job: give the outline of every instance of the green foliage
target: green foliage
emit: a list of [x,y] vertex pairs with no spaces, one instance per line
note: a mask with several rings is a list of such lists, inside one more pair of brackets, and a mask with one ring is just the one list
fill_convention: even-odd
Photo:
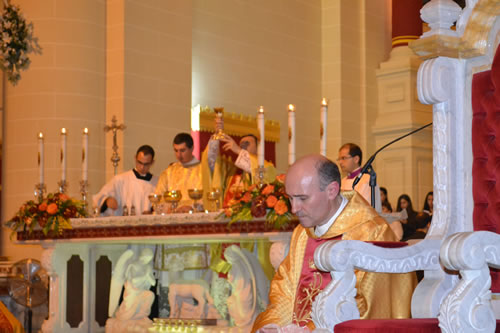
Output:
[[21,77],[20,71],[28,69],[30,62],[29,53],[41,54],[41,48],[38,44],[38,40],[33,35],[33,23],[27,23],[18,6],[8,4],[4,7],[0,21],[0,67],[7,75],[7,79],[15,86]]

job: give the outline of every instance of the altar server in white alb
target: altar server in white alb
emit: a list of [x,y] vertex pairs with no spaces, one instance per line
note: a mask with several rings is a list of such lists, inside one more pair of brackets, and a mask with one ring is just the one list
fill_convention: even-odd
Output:
[[140,215],[151,210],[151,204],[148,198],[149,194],[154,193],[158,181],[158,177],[152,175],[149,171],[154,162],[154,149],[148,145],[143,145],[137,151],[135,158],[135,168],[115,176],[100,190],[100,192],[93,196],[93,207],[97,208],[101,215],[108,216],[119,216],[124,215],[124,207],[126,207],[125,215]]

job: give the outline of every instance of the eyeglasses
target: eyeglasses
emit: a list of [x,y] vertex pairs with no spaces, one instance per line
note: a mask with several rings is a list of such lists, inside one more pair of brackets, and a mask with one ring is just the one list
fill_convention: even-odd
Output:
[[144,163],[136,159],[136,163],[145,167],[151,166],[153,163],[153,161],[146,163]]
[[337,161],[338,162],[347,160],[353,158],[352,156],[344,156],[337,158],[336,162]]

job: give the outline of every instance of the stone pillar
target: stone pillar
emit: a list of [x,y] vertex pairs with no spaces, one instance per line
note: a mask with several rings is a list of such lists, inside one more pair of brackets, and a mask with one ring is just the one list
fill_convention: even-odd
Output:
[[[43,2],[26,0],[19,0],[14,4],[19,5],[26,19],[34,23],[34,33],[43,49],[42,55],[31,55],[32,62],[29,69],[22,73],[22,78],[16,86],[5,82],[3,122],[2,222],[11,218],[23,202],[33,198],[34,185],[38,182],[37,151],[37,133],[43,132],[45,139],[45,183],[49,192],[55,192],[58,187],[57,183],[61,178],[60,151],[60,135],[62,126],[66,128],[68,141],[67,169],[68,193],[74,197],[79,197],[79,183],[81,179],[82,139],[82,131],[84,127],[89,127],[89,179],[91,186],[91,191],[95,192],[95,185],[100,182],[98,174],[98,167],[103,159],[97,146],[102,143],[105,105],[105,3],[100,0],[86,0],[64,1],[48,0]],[[38,246],[14,247],[9,239],[10,230],[3,228],[0,253],[10,256],[14,260],[28,257],[39,258],[41,252]]]
[[[376,146],[381,147],[392,140],[432,121],[432,107],[419,103],[416,88],[417,72],[421,61],[407,46],[408,42],[417,38],[422,32],[422,23],[419,12],[422,2],[418,0],[407,0],[405,1],[392,1],[392,27],[393,31],[392,48],[389,60],[380,64],[380,68],[376,72],[377,78],[379,111],[374,125],[372,129],[375,137]],[[432,131],[430,127],[387,148],[377,156],[375,166],[378,176],[378,184],[388,189],[390,203],[396,208],[398,196],[404,193],[410,195],[415,210],[422,209],[424,199],[427,192],[432,190],[433,183],[432,170]]]

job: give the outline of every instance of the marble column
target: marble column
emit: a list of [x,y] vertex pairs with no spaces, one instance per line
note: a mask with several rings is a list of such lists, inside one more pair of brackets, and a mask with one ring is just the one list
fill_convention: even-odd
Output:
[[[392,50],[387,61],[380,63],[380,68],[376,71],[378,91],[378,113],[372,130],[375,137],[376,146],[380,147],[396,138],[432,121],[432,108],[419,102],[417,96],[416,86],[417,72],[421,61],[407,46],[408,42],[417,39],[422,32],[422,24],[419,11],[423,2],[416,0],[410,1],[392,1]],[[388,188],[389,200],[395,210],[397,203],[397,198],[404,193],[410,195],[415,210],[421,210],[426,193],[433,189],[432,164],[432,131],[430,127],[389,147],[377,156],[375,167],[378,177],[378,185]]]

